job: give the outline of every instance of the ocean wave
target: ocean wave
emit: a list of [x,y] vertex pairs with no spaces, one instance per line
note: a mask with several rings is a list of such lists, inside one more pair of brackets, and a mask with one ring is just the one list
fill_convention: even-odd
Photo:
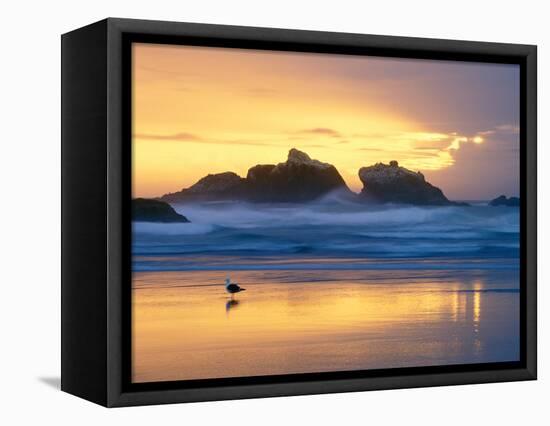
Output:
[[410,226],[422,225],[442,229],[454,224],[467,226],[478,225],[487,229],[504,230],[519,224],[519,210],[514,208],[500,209],[484,206],[461,207],[457,206],[437,207],[395,206],[390,207],[378,206],[370,206],[354,203],[313,203],[301,205],[283,204],[250,204],[242,202],[217,202],[213,203],[173,205],[176,210],[190,219],[192,223],[244,228],[292,226],[303,225],[332,225],[391,226],[395,225]]
[[375,258],[394,257],[432,257],[452,255],[460,257],[475,256],[494,258],[498,257],[519,258],[519,209],[513,208],[502,209],[485,206],[462,207],[458,206],[443,207],[367,206],[358,204],[330,202],[326,201],[304,205],[272,204],[250,204],[233,202],[175,205],[176,210],[190,219],[191,223],[164,224],[150,223],[133,223],[133,255],[191,254],[214,253],[221,255],[237,254],[259,256],[275,254],[297,255],[304,254],[329,255],[362,255]]

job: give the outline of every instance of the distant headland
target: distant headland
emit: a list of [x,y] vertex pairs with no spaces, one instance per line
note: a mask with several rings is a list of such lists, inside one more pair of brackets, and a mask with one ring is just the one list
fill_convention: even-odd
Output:
[[161,201],[141,198],[132,199],[132,204],[131,208],[132,212],[132,220],[135,221],[151,222],[172,223],[178,222],[181,223],[187,223],[190,221],[184,216],[179,214],[167,203]]
[[517,197],[510,197],[508,198],[504,195],[500,195],[500,196],[490,201],[489,204],[491,206],[495,206],[495,207],[499,206],[516,207],[520,206],[520,199]]

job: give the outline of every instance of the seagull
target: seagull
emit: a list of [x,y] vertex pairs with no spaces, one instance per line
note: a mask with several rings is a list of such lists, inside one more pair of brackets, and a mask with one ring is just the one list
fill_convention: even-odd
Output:
[[225,287],[227,292],[231,294],[231,298],[236,293],[247,290],[235,283],[231,283],[231,279],[228,275],[225,280]]

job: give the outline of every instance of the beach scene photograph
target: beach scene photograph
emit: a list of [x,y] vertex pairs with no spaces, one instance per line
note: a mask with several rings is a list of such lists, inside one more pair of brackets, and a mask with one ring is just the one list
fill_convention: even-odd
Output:
[[131,381],[141,383],[509,362],[520,361],[520,70],[518,65],[139,43],[132,43],[132,214]]

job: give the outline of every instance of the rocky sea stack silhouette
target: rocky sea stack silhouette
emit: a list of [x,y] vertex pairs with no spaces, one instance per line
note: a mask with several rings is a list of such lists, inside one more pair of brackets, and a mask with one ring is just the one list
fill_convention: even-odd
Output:
[[276,165],[258,165],[249,169],[246,179],[248,185],[250,198],[255,201],[267,201],[300,202],[314,200],[336,190],[349,191],[344,180],[333,165],[312,159],[305,153],[293,148],[289,152],[287,161]]
[[305,153],[294,148],[289,151],[287,161],[276,165],[271,164],[257,165],[249,169],[245,179],[232,172],[228,172],[209,175],[201,179],[195,184],[178,192],[164,195],[159,199],[169,202],[224,200],[242,200],[254,202],[303,202],[312,201],[334,191],[341,191],[347,194],[352,194],[342,177],[334,166],[311,158]]
[[363,200],[380,203],[389,203],[423,205],[464,205],[464,203],[456,203],[449,200],[447,198],[440,189],[427,182],[423,174],[419,172],[415,172],[400,166],[397,161],[392,161],[388,164],[378,163],[372,166],[364,167],[359,170],[359,177],[364,186],[360,194]]
[[245,179],[232,172],[223,172],[225,173],[210,174],[202,178],[196,183],[190,187],[174,193],[164,195],[159,199],[169,202],[196,201],[227,200],[238,200],[247,198],[248,191]]
[[177,192],[163,195],[160,200],[171,203],[202,201],[219,201],[230,200],[254,202],[268,202],[297,203],[313,201],[329,194],[335,194],[349,201],[375,203],[386,203],[441,206],[450,205],[468,205],[449,200],[440,189],[427,182],[422,173],[412,171],[400,166],[396,160],[386,164],[380,163],[359,169],[359,177],[364,186],[360,194],[356,194],[349,189],[337,169],[331,164],[312,159],[304,152],[291,148],[286,161],[278,164],[261,164],[250,168],[244,178],[231,171],[207,175],[190,187]]
[[508,198],[504,195],[500,195],[500,196],[490,201],[489,204],[491,206],[499,206],[516,207],[520,206],[520,199],[517,197],[510,197]]
[[135,221],[150,222],[173,223],[177,222],[182,223],[186,223],[190,221],[184,216],[179,214],[167,203],[161,201],[141,198],[132,199],[132,220]]

